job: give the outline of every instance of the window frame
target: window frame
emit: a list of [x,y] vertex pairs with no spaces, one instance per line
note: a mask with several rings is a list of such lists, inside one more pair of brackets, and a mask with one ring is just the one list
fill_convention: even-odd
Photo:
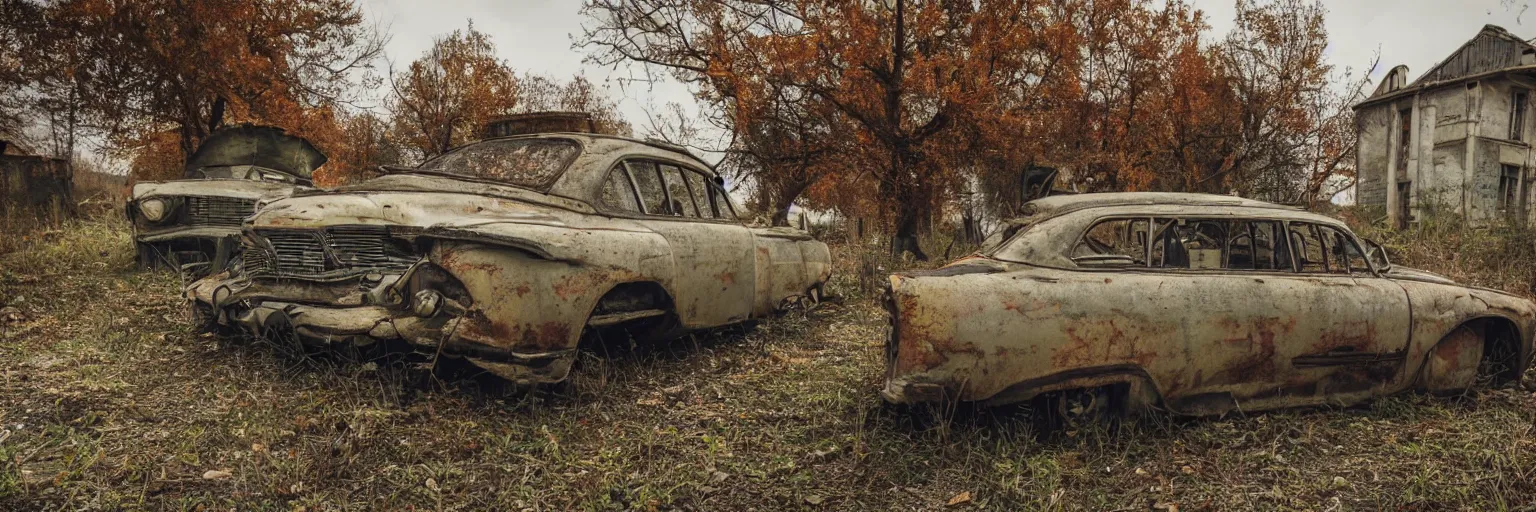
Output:
[[[1358,277],[1363,273],[1350,270],[1345,273],[1333,273],[1326,270],[1332,268],[1328,242],[1323,240],[1321,231],[1316,232],[1323,244],[1324,272],[1303,271],[1297,249],[1291,238],[1292,225],[1299,225],[1336,230],[1343,234],[1360,252],[1367,268],[1364,273],[1374,277],[1380,277],[1380,271],[1370,259],[1364,256],[1363,247],[1357,235],[1347,228],[1329,224],[1265,216],[1252,216],[1209,214],[1173,215],[1162,214],[1126,214],[1097,217],[1088,223],[1066,248],[1066,260],[1075,260],[1071,255],[1091,231],[1102,222],[1127,219],[1147,221],[1147,241],[1144,248],[1144,261],[1143,265],[1111,268],[1095,268],[1079,266],[1074,262],[1074,270],[1096,272],[1146,271],[1180,274],[1186,273],[1197,274],[1228,273],[1238,275],[1312,275]],[[1206,269],[1172,268],[1152,265],[1152,250],[1157,237],[1152,231],[1160,220],[1172,220],[1176,224],[1178,219],[1191,220],[1221,220],[1249,222],[1273,222],[1285,236],[1278,236],[1276,242],[1283,243],[1288,257],[1287,268],[1277,269],[1241,269],[1227,268],[1230,256],[1231,235],[1225,242],[1222,268]],[[998,245],[1003,247],[1010,243],[1011,239]]]
[[[641,212],[614,211],[603,206],[600,199],[601,189],[598,190],[598,197],[589,202],[599,211],[609,216],[635,219],[701,222],[736,225],[743,225],[733,205],[727,198],[725,207],[729,213],[729,217],[720,217],[716,209],[717,217],[691,217],[650,211],[648,206],[640,195],[638,184],[635,180],[629,167],[630,163],[650,163],[655,166],[658,182],[663,193],[663,201],[670,205],[671,192],[667,184],[662,166],[670,166],[678,168],[680,172],[693,172],[703,177],[707,187],[718,189],[723,198],[727,193],[714,182],[714,175],[700,170],[696,167],[689,164],[648,155],[627,155],[616,158],[609,168],[609,176],[616,170],[623,170]],[[692,183],[685,177],[682,182],[692,196]],[[709,199],[712,206],[718,202],[712,195]],[[609,177],[605,177],[600,186],[605,186]],[[689,201],[694,201],[690,196]]]
[[[626,216],[637,214],[643,214],[645,206],[639,195],[638,187],[624,162],[619,162],[610,167],[609,172],[601,182],[603,188],[599,190],[597,199],[591,203],[597,211],[610,215],[619,214]],[[603,191],[615,174],[621,174],[628,187],[631,197],[639,211],[614,210],[609,208],[602,200]]]

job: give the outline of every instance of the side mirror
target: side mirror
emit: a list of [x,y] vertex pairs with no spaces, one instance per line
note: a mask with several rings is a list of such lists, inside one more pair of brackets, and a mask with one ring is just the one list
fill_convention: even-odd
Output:
[[1366,257],[1369,261],[1371,265],[1381,272],[1388,272],[1391,268],[1391,264],[1386,251],[1380,244],[1372,240],[1366,239],[1362,241],[1366,244]]
[[1133,257],[1126,255],[1106,254],[1104,255],[1096,255],[1084,256],[1073,258],[1074,263],[1081,267],[1088,268],[1127,268],[1140,266]]

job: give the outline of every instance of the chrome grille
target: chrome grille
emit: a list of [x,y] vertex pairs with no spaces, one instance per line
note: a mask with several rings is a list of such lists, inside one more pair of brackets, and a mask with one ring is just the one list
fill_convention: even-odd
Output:
[[246,199],[223,197],[190,196],[186,198],[188,223],[194,225],[239,227],[244,219],[254,213],[256,201],[252,199]]
[[337,226],[319,230],[286,229],[282,230],[256,230],[257,237],[266,241],[266,247],[246,247],[246,268],[253,274],[280,274],[304,276],[316,276],[362,270],[403,271],[418,259],[415,255],[405,254],[393,245],[386,226]]

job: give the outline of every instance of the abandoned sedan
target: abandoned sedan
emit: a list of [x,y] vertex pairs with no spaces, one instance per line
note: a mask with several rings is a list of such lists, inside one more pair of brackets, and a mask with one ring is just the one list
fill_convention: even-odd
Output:
[[1115,193],[1052,197],[1026,203],[1027,216],[1004,227],[979,253],[937,270],[891,275],[886,299],[891,318],[884,399],[897,404],[955,400],[988,404],[1029,403],[1058,419],[1096,419],[1150,407],[1191,416],[1309,405],[1347,405],[1403,390],[1456,393],[1482,382],[1517,382],[1530,359],[1536,304],[1498,291],[1464,286],[1427,272],[1391,266],[1379,245],[1359,240],[1341,221],[1293,208],[1228,196],[1160,193]]
[[184,180],[136,183],[127,206],[127,215],[133,227],[138,261],[141,268],[169,267],[176,268],[189,264],[211,264],[220,268],[238,249],[238,238],[242,221],[253,213],[260,202],[283,198],[310,185],[312,172],[328,159],[305,139],[286,134],[279,128],[251,125],[239,125],[218,131],[209,136],[187,162]]
[[203,321],[241,328],[268,338],[295,339],[308,345],[405,346],[421,354],[465,359],[481,369],[522,385],[564,381],[583,342],[604,334],[654,340],[765,316],[787,305],[817,300],[830,272],[829,248],[796,229],[746,227],[710,167],[678,147],[611,136],[577,133],[547,133],[488,139],[461,147],[420,165],[327,193],[301,193],[268,205],[251,218],[243,237],[243,260],[237,267],[193,283],[186,292]]

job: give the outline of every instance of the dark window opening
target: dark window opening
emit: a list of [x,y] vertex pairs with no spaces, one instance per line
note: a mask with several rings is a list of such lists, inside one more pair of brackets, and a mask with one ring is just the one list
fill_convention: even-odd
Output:
[[1507,216],[1514,217],[1520,210],[1520,189],[1521,167],[1506,164],[1501,166],[1501,173],[1499,181],[1497,210]]
[[1521,89],[1515,89],[1512,94],[1511,116],[1510,125],[1509,139],[1516,141],[1523,141],[1523,137],[1528,99],[1528,91]]
[[1405,176],[1408,168],[1409,151],[1411,146],[1412,124],[1412,109],[1404,109],[1399,111],[1400,125],[1400,131],[1397,152],[1397,160],[1396,164],[1398,172],[1397,176]]
[[1397,207],[1398,211],[1397,220],[1397,227],[1400,229],[1406,229],[1411,219],[1411,181],[1401,181],[1397,183]]

